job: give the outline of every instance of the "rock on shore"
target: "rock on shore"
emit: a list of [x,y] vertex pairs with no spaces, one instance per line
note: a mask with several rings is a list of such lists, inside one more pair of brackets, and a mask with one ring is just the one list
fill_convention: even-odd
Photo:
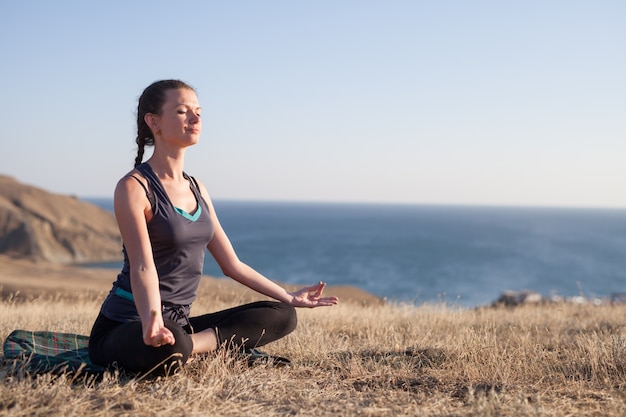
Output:
[[0,175],[0,253],[13,257],[61,263],[92,262],[120,259],[121,240],[114,216],[109,212],[75,197],[53,194],[38,188],[20,183],[11,177]]

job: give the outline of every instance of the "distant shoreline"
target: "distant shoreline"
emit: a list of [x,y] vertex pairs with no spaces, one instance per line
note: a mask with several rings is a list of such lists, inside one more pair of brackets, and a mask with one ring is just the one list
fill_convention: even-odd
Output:
[[[408,205],[233,201],[216,201],[216,207],[223,225],[241,258],[269,277],[284,282],[305,284],[312,280],[322,279],[334,284],[354,286],[390,301],[416,304],[441,302],[471,308],[492,304],[506,291],[536,291],[547,299],[592,300],[603,302],[624,291],[624,258],[620,256],[626,248],[624,238],[626,210],[607,209],[483,207]],[[208,276],[221,276],[221,271],[208,256],[204,272]],[[121,257],[109,263],[88,265],[92,267],[120,268]],[[99,200],[99,204],[112,204],[111,198]]]
[[[45,296],[68,297],[81,291],[91,292],[95,296],[103,297],[111,288],[112,283],[116,278],[117,274],[113,268],[93,268],[76,265],[64,265],[41,261],[33,261],[26,259],[16,259],[0,254],[0,289],[2,299],[13,298],[18,294],[20,299],[26,300]],[[217,296],[223,299],[233,297],[239,298],[243,297],[251,300],[264,297],[229,279],[204,276],[199,293],[205,296]],[[355,303],[366,305],[376,305],[385,304],[383,299],[358,288],[349,286],[329,286],[326,290],[326,294],[338,296],[342,302]],[[298,286],[286,285],[287,289],[294,289]]]
[[[483,209],[538,210],[609,211],[613,211],[621,212],[626,211],[626,207],[582,206],[520,205],[513,204],[509,205],[489,204],[465,204],[443,203],[423,203],[401,202],[377,202],[357,201],[353,202],[345,201],[303,201],[281,200],[257,200],[235,199],[213,199],[214,205],[258,205],[269,206],[273,205],[280,206],[316,206],[339,207],[343,206],[350,207],[379,207],[400,208],[404,207],[413,208],[436,208],[445,210],[452,209]],[[100,206],[102,208],[113,211],[113,198],[101,196],[77,196],[80,200]]]

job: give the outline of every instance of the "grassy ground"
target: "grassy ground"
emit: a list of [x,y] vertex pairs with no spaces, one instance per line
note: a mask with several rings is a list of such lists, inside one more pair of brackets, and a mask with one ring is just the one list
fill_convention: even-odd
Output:
[[[112,374],[99,381],[45,375],[36,377],[26,375],[5,362],[0,365],[0,415],[21,416],[55,415],[70,416],[207,416],[323,416],[327,415],[392,416],[626,416],[626,306],[601,306],[562,304],[514,308],[459,309],[443,306],[409,306],[356,302],[346,302],[330,309],[299,310],[299,326],[291,336],[265,348],[268,352],[291,358],[294,363],[289,368],[247,367],[243,362],[225,354],[217,354],[196,360],[174,377],[139,381]],[[49,292],[35,299],[6,297],[0,304],[0,338],[4,339],[12,329],[49,330],[87,334],[105,292],[84,289]],[[248,301],[252,295],[236,291],[214,294],[206,285],[192,313],[198,314]]]

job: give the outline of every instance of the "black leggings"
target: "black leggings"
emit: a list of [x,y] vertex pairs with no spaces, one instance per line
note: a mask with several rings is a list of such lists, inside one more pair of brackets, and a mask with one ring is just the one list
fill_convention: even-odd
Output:
[[174,334],[175,345],[164,345],[158,348],[146,345],[143,341],[142,326],[139,320],[123,323],[111,320],[99,313],[91,332],[89,344],[89,355],[92,362],[102,366],[115,366],[134,373],[150,373],[156,375],[167,374],[176,370],[187,361],[192,351],[193,344],[189,332],[199,332],[211,328],[216,332],[218,345],[236,349],[258,347],[282,338],[294,330],[297,323],[296,313],[294,307],[284,302],[260,301],[213,313],[189,318],[190,327],[183,328],[180,324],[166,318],[163,323]]

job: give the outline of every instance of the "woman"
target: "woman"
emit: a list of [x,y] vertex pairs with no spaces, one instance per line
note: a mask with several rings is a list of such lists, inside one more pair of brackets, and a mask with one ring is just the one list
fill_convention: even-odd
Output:
[[[202,128],[199,103],[195,90],[180,80],[162,80],[147,87],[139,99],[137,115],[137,136],[138,152],[134,169],[118,182],[114,197],[115,213],[123,241],[124,266],[103,304],[90,336],[89,355],[94,363],[105,366],[117,366],[131,372],[165,374],[180,368],[194,354],[212,351],[222,346],[243,351],[264,345],[283,337],[293,331],[297,321],[294,307],[332,306],[338,302],[337,297],[323,297],[324,282],[291,293],[240,261],[220,224],[205,186],[183,171],[185,150],[198,142]],[[225,275],[277,301],[261,301],[198,317],[189,317],[190,307],[195,299],[202,271],[205,246],[209,250]],[[153,155],[143,164],[144,147],[154,145]]]

